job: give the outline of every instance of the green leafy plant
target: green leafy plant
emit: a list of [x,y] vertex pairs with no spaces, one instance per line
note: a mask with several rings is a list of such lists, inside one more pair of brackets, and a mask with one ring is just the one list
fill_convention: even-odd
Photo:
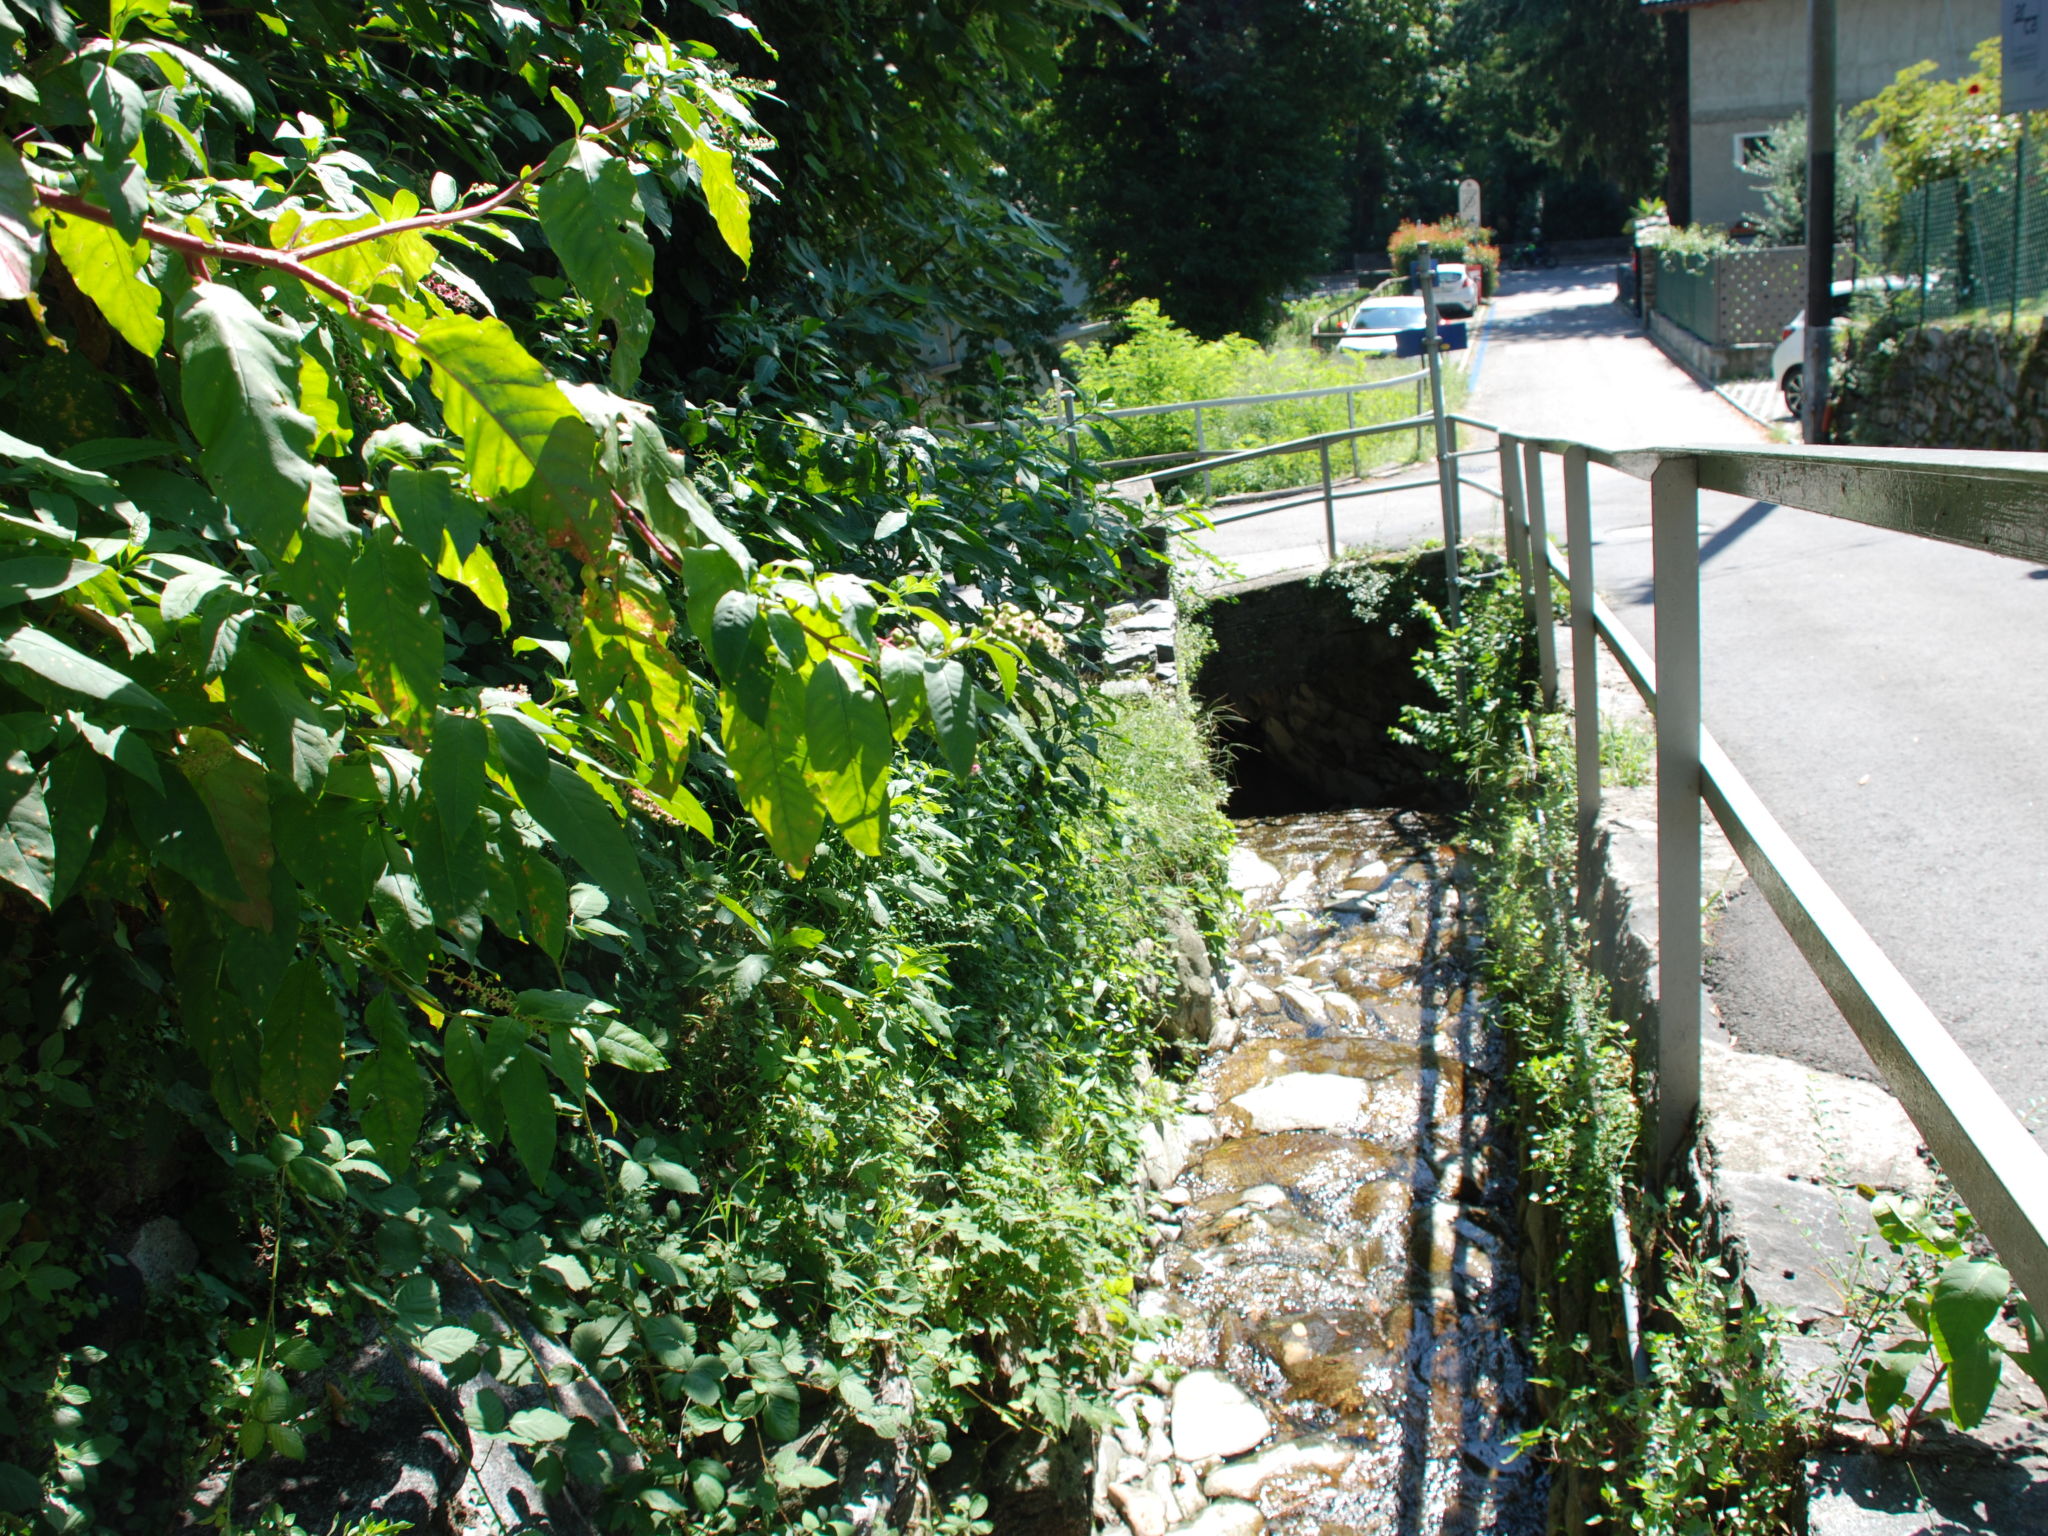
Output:
[[[1107,1412],[1138,1225],[1126,1199],[1159,976],[1137,949],[1173,879],[1207,891],[1221,853],[1191,834],[1167,862],[1095,776],[1102,706],[1079,682],[1097,614],[1152,561],[1131,518],[1031,419],[938,436],[900,281],[861,256],[858,230],[808,265],[784,227],[773,260],[817,277],[705,321],[701,296],[772,259],[758,216],[777,206],[757,86],[633,5],[361,10],[291,0],[254,10],[0,8],[8,136],[0,158],[0,896],[0,1096],[16,1157],[0,1176],[0,1518],[61,1530],[161,1529],[203,1487],[217,1524],[261,1513],[252,1468],[374,1416],[384,1389],[341,1365],[370,1349],[493,1380],[463,1431],[515,1449],[550,1495],[574,1482],[625,1529],[820,1526],[852,1447],[886,1443],[925,1479],[980,1436],[1059,1432]],[[1044,247],[1016,216],[920,181],[915,198],[969,254]],[[580,1407],[547,1340],[619,1411]],[[135,1227],[158,1208],[175,1231],[155,1255]]]
[[[1408,737],[1461,768],[1472,797],[1463,832],[1483,900],[1486,984],[1518,1061],[1512,1079],[1528,1195],[1533,1319],[1526,1338],[1542,1421],[1522,1437],[1524,1452],[1550,1460],[1568,1525],[1611,1522],[1657,1533],[1790,1532],[1804,1501],[1799,1458],[1811,1432],[1785,1385],[1768,1320],[1748,1303],[1675,1197],[1640,1181],[1641,1114],[1627,1029],[1612,1018],[1574,899],[1573,751],[1567,718],[1539,706],[1533,638],[1515,573],[1482,563],[1468,575],[1459,627],[1426,608],[1437,642],[1418,664],[1443,705],[1404,716]],[[1656,1278],[1644,1295],[1645,1381],[1626,1352],[1619,1313],[1618,1223],[1635,1234],[1634,1274]]]
[[[1843,1402],[1859,1403],[1888,1442],[1904,1447],[1930,1411],[1943,1415],[1958,1428],[1971,1429],[1983,1421],[2008,1359],[2040,1387],[2048,1391],[2048,1339],[2032,1306],[2016,1293],[2002,1264],[1972,1252],[1973,1219],[1960,1206],[1939,1210],[1918,1199],[1859,1187],[1879,1236],[1897,1262],[1852,1277],[1845,1308],[1842,1359],[1828,1395],[1831,1412]],[[1990,1329],[2009,1314],[2026,1346],[2019,1349],[1991,1338]],[[1946,1402],[1930,1410],[1936,1390],[1946,1385]]]

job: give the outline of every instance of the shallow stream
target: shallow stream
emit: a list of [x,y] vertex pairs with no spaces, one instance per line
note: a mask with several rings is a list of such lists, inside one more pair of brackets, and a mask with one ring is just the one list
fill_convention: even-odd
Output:
[[1133,1399],[1108,1485],[1109,1502],[1137,1536],[1185,1527],[1194,1536],[1443,1536],[1540,1530],[1541,1490],[1512,1458],[1526,1393],[1512,1327],[1517,1306],[1512,1149],[1495,1124],[1504,1091],[1500,1051],[1484,1000],[1475,995],[1469,885],[1443,819],[1407,812],[1344,811],[1243,821],[1232,873],[1249,906],[1218,1012],[1228,1008],[1178,1130],[1188,1145],[1185,1166],[1161,1195],[1174,1214],[1141,1306],[1179,1319],[1160,1345],[1166,1361],[1184,1371],[1167,1396]]

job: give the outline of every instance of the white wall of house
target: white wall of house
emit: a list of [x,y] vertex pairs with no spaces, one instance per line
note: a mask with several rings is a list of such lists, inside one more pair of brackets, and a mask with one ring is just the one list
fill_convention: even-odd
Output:
[[[1689,11],[1690,50],[1692,218],[1699,223],[1725,224],[1762,210],[1757,178],[1737,167],[1740,136],[1759,134],[1805,109],[1808,0],[1722,0]],[[2000,30],[2000,0],[1837,0],[1838,98],[1846,107],[1864,101],[1892,82],[1899,69],[1932,58],[1945,78],[1967,73],[1971,48]]]

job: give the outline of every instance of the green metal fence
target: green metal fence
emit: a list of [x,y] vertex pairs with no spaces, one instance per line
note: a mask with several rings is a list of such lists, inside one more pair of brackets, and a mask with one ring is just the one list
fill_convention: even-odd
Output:
[[1962,317],[1992,323],[2038,318],[2048,306],[2048,165],[2043,165],[2043,146],[2028,146],[1992,165],[1976,167],[1964,176],[1923,186],[1906,193],[1885,245],[1885,272],[1908,281],[1906,291],[1894,299],[1923,321]]

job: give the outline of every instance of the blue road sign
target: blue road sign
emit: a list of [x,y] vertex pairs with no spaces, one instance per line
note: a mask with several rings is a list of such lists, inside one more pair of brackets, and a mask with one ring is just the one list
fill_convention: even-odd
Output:
[[[1425,352],[1426,331],[1419,328],[1396,332],[1396,357],[1420,357]],[[1462,350],[1468,346],[1467,327],[1462,321],[1439,324],[1438,334],[1442,350]]]

